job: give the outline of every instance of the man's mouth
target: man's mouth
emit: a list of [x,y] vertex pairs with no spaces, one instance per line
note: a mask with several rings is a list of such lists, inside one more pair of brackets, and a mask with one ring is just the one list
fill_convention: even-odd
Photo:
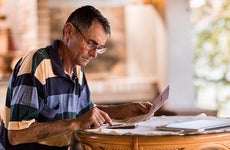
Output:
[[89,62],[90,60],[90,58],[83,57],[83,59],[84,61]]

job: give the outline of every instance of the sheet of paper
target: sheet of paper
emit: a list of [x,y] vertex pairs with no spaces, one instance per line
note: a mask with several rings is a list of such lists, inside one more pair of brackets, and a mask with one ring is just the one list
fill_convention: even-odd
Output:
[[147,114],[141,115],[134,117],[132,117],[128,119],[122,120],[122,122],[131,123],[136,123],[142,121],[144,121],[148,119],[153,116],[156,111],[167,101],[169,94],[169,84],[164,90],[162,93],[160,93],[158,97],[151,102],[152,103],[152,107],[151,107],[149,112]]
[[162,130],[176,130],[191,131],[195,131],[200,132],[208,130],[218,129],[221,128],[230,127],[230,121],[222,120],[218,119],[212,120],[204,119],[200,119],[202,120],[197,120],[181,122],[169,124],[168,125],[158,126],[155,128]]

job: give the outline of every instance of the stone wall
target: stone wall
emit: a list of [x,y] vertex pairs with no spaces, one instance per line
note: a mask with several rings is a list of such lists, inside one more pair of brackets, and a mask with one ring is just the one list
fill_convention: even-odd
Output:
[[[85,69],[89,78],[93,80],[104,79],[106,79],[112,76],[118,76],[116,77],[125,76],[126,74],[126,70],[125,66],[126,58],[126,44],[125,46],[126,40],[125,27],[124,18],[125,16],[124,11],[124,7],[99,7],[99,8],[108,19],[109,20],[111,25],[112,35],[110,39],[109,38],[109,43],[108,52],[102,55],[98,55],[97,59],[92,60],[87,66]],[[68,16],[73,10],[77,8],[78,7],[70,8],[55,8],[57,7],[50,9],[50,15],[51,41],[58,38],[60,39],[62,36],[62,30],[65,22]]]
[[[135,5],[133,6],[96,6],[108,19],[111,24],[112,34],[109,43],[109,48],[108,52],[100,56],[94,60],[85,68],[86,74],[92,88],[93,98],[101,100],[106,98],[105,91],[108,98],[111,94],[120,96],[116,100],[134,100],[148,99],[154,97],[158,91],[159,81],[166,82],[165,51],[164,27],[160,18],[153,6],[145,5]],[[57,1],[41,0],[18,0],[16,4],[14,0],[8,0],[7,10],[14,8],[17,13],[15,16],[10,12],[8,12],[8,18],[9,28],[12,29],[13,38],[15,42],[16,50],[24,52],[36,48],[44,47],[55,39],[62,39],[62,30],[65,22],[70,13],[79,6],[77,5],[69,6],[65,5],[51,4]],[[104,91],[100,91],[100,89],[104,89]],[[114,97],[111,98],[116,101]]]

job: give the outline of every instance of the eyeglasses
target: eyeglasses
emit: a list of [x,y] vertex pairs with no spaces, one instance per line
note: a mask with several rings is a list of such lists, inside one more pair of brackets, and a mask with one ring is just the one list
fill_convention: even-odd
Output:
[[77,26],[72,23],[72,24],[77,30],[80,34],[81,36],[87,44],[86,49],[91,50],[96,50],[98,54],[102,54],[106,52],[107,50],[107,49],[106,45],[97,45],[99,44],[94,41],[89,40],[91,41],[89,41],[87,40],[80,30],[78,26]]

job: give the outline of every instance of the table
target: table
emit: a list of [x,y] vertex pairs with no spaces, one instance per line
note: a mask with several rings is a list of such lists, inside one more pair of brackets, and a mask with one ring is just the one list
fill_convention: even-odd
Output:
[[191,135],[179,136],[175,135],[163,136],[151,136],[121,135],[117,136],[113,135],[109,135],[93,134],[94,133],[88,134],[81,134],[77,133],[80,138],[86,150],[229,150],[230,148],[230,133],[220,133],[201,135]]
[[[212,131],[201,133],[186,134],[182,134],[178,132],[167,132],[157,131],[153,128],[157,124],[161,124],[166,122],[166,120],[170,120],[167,122],[173,122],[173,120],[179,121],[195,119],[204,117],[206,116],[200,116],[196,117],[192,116],[190,117],[155,117],[151,120],[155,122],[155,124],[151,125],[151,130],[146,126],[142,128],[136,129],[130,129],[128,130],[122,129],[123,131],[119,130],[115,130],[109,131],[109,129],[100,129],[85,131],[77,131],[78,137],[82,140],[83,146],[86,150],[230,150],[230,129]],[[136,133],[136,130],[142,131],[144,135]],[[141,123],[140,126],[142,126],[146,123]],[[162,120],[160,123],[155,121],[160,121],[158,120]],[[146,135],[147,132],[151,134]],[[207,118],[213,118],[212,116]]]

